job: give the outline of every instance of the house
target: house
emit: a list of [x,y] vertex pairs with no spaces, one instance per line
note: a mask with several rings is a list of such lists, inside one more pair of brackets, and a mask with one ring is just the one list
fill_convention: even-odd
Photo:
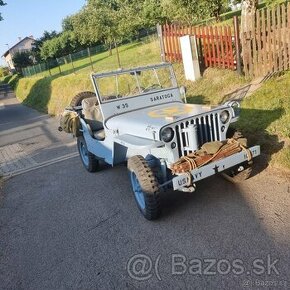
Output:
[[18,43],[17,43],[6,51],[3,55],[2,57],[4,58],[10,71],[14,71],[15,69],[15,67],[13,63],[13,57],[17,51],[18,52],[28,51],[32,50],[35,41],[33,37],[31,36],[21,39]]

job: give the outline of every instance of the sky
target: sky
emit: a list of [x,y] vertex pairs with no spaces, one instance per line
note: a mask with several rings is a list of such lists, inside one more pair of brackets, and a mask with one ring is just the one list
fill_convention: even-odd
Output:
[[[35,38],[39,38],[45,30],[50,31],[54,30],[61,31],[62,19],[69,15],[73,14],[82,8],[86,1],[87,0],[51,0],[47,1],[37,0],[4,0],[8,4],[5,6],[0,6],[0,12],[4,20],[0,22],[0,54],[2,57],[3,53],[8,49],[7,43],[11,47],[19,41],[19,37],[23,38],[31,35]],[[5,63],[1,57],[0,64],[0,65],[4,65]]]

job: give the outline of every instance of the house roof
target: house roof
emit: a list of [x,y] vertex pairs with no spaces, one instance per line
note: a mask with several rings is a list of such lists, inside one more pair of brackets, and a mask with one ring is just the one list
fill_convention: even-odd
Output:
[[21,43],[22,42],[26,40],[26,39],[30,39],[34,41],[36,40],[32,37],[30,36],[28,37],[26,37],[22,39],[6,51],[2,56],[3,57],[5,57],[9,54],[10,50],[11,50]]

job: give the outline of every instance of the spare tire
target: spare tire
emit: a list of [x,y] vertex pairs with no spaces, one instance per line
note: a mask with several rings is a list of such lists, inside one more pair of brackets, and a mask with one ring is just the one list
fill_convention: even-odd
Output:
[[[82,92],[73,97],[73,98],[70,103],[71,108],[72,107],[81,106],[82,104],[82,100],[87,99],[85,98],[90,98],[95,97],[97,96],[96,95],[94,92],[86,91],[84,92]],[[98,103],[97,97],[96,100],[97,105]]]

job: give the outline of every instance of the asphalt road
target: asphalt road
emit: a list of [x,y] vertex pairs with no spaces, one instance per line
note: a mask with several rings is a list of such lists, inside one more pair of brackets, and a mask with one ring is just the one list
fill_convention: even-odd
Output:
[[[168,192],[162,195],[163,214],[160,220],[153,222],[146,221],[138,211],[131,191],[126,168],[122,166],[113,168],[103,165],[99,172],[91,174],[85,171],[78,157],[73,157],[64,161],[42,167],[14,177],[6,181],[2,190],[4,195],[0,208],[0,289],[168,289],[290,289],[290,197],[289,178],[275,171],[258,166],[254,177],[240,185],[234,185],[216,176],[200,182],[195,193]],[[60,152],[76,149],[68,145],[71,140],[56,131],[57,121],[20,105],[11,97],[0,100],[6,106],[0,110],[0,146],[31,138],[31,134],[41,143],[45,136],[49,136],[50,144],[37,152],[49,160],[59,150],[48,150],[57,143]],[[33,125],[33,129],[27,131],[19,130],[22,123]],[[13,115],[9,113],[10,109],[17,110],[17,114]],[[33,135],[37,131],[39,136]],[[263,156],[259,162],[263,163]]]

